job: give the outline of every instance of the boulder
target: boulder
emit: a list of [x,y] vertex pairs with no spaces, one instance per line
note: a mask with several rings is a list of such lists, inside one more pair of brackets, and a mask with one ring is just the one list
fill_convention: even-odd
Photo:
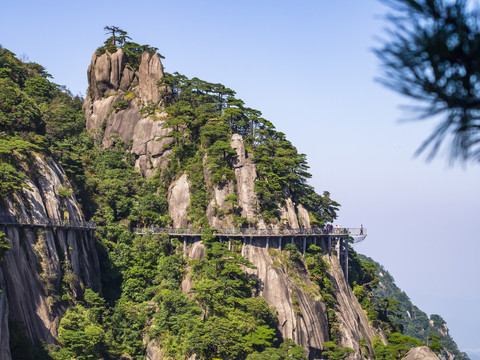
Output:
[[416,347],[409,350],[403,359],[404,360],[437,360],[439,359],[435,354],[429,347],[425,346],[420,346],[422,347]]

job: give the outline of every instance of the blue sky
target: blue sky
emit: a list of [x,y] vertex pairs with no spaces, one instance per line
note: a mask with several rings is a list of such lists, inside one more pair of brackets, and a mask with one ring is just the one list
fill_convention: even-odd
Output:
[[449,167],[445,155],[429,163],[412,155],[432,129],[435,123],[398,123],[407,116],[398,106],[409,102],[374,82],[380,71],[378,62],[371,51],[385,24],[380,18],[386,9],[376,0],[235,1],[214,0],[194,1],[67,1],[3,1],[0,16],[0,44],[22,57],[42,64],[59,84],[65,85],[75,94],[85,95],[87,86],[86,70],[94,50],[105,41],[103,26],[114,25],[127,31],[135,42],[156,46],[165,57],[166,70],[221,83],[234,90],[248,106],[259,110],[307,156],[313,177],[311,182],[319,192],[326,190],[342,205],[338,224],[351,227],[367,226],[369,237],[356,248],[384,265],[415,304],[429,314],[436,313],[444,317],[453,337],[463,351],[480,354],[480,338],[478,328],[480,321],[480,266],[478,260],[480,253],[480,193],[478,189],[480,164]]

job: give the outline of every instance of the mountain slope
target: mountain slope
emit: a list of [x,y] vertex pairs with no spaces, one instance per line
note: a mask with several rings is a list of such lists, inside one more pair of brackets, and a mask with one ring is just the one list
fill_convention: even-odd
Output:
[[440,341],[445,350],[439,355],[446,359],[462,359],[469,360],[468,354],[460,352],[457,345],[450,335],[446,323],[441,316],[434,314],[429,316],[412,303],[408,296],[400,289],[396,285],[394,279],[388,271],[380,264],[367,256],[359,254],[360,258],[375,265],[377,269],[376,273],[379,279],[379,284],[374,291],[375,295],[382,299],[393,299],[399,302],[398,306],[401,312],[401,323],[403,326],[403,334],[419,339],[426,342],[428,337],[433,334],[440,336]]

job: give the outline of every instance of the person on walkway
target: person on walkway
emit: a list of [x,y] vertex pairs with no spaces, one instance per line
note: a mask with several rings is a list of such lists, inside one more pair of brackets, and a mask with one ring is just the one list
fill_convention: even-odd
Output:
[[361,224],[360,233],[360,235],[363,235],[363,224]]

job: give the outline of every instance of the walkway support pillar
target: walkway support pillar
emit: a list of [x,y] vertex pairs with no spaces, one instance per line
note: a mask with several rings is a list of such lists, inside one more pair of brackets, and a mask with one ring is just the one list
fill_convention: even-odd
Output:
[[228,244],[228,250],[231,251],[231,239],[229,239]]
[[279,249],[281,253],[282,250],[282,237],[279,237]]
[[307,238],[306,235],[303,239],[303,256],[305,256],[306,250],[306,242]]
[[348,245],[348,240],[345,240],[344,249],[345,247],[344,254],[344,272],[345,278],[348,284],[348,281]]
[[328,249],[327,251],[328,255],[331,255],[331,252],[332,240],[330,236],[328,236]]
[[337,257],[340,262],[341,262],[341,250],[342,242],[341,238],[338,238],[337,243]]
[[185,235],[183,238],[183,256],[185,259],[186,255],[187,245],[187,239]]
[[269,241],[270,237],[266,237],[266,250],[268,253],[269,245]]

